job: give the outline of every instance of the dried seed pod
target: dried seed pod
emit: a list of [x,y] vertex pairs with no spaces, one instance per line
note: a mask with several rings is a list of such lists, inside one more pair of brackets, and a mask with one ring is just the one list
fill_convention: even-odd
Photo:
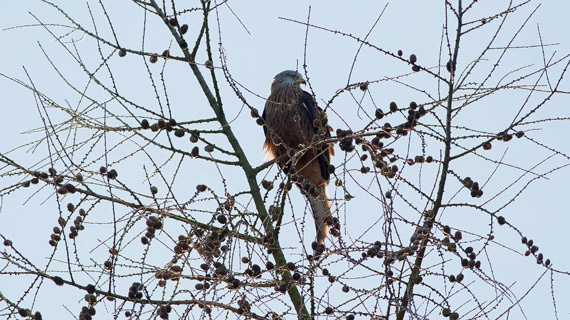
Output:
[[415,54],[411,54],[409,58],[410,63],[415,64],[417,61],[417,56]]
[[60,186],[57,190],[57,193],[61,195],[63,195],[67,194],[68,191],[67,190],[63,185],[61,188]]
[[448,72],[453,73],[451,72],[455,71],[455,67],[456,67],[455,63],[451,62],[453,61],[448,61],[446,65],[446,68]]
[[504,225],[506,223],[506,219],[502,216],[498,216],[500,217],[497,217],[497,222],[498,220],[499,225]]
[[76,192],[77,190],[74,185],[70,184],[72,183],[68,183],[65,185],[64,186],[67,191],[68,192],[72,194]]
[[471,185],[471,190],[479,190],[479,183],[477,182],[473,182]]
[[250,113],[253,119],[254,118],[258,118],[260,117],[259,112],[256,108],[252,108]]
[[456,231],[454,237],[455,241],[460,241],[462,239],[462,235],[461,231]]
[[421,283],[422,283],[423,279],[420,275],[416,275],[412,277],[412,279],[413,283],[417,285]]
[[174,133],[175,136],[181,138],[185,135],[185,131],[182,129],[176,129]]
[[56,285],[61,286],[64,284],[64,280],[60,277],[58,276],[53,277],[52,279],[55,283]]
[[397,105],[396,103],[392,101],[391,103],[390,101],[389,107],[391,112],[396,112],[398,110]]
[[107,177],[112,180],[117,178],[118,174],[118,173],[115,169],[111,169],[107,174]]
[[376,108],[375,115],[376,119],[382,119],[384,116],[384,114],[382,110],[378,108],[377,110]]
[[330,174],[334,174],[335,170],[336,169],[334,165],[330,164],[329,165],[327,168],[328,173]]
[[60,176],[56,176],[53,178],[53,182],[58,185],[60,185],[64,180],[64,178],[63,177],[59,175]]
[[194,157],[197,157],[199,154],[199,149],[196,145],[191,151],[191,155]]
[[273,183],[270,181],[266,180],[262,180],[262,184],[261,182],[263,188],[269,191],[269,190],[273,189]]
[[180,32],[181,34],[185,34],[188,30],[188,26],[187,24],[183,24],[180,28]]

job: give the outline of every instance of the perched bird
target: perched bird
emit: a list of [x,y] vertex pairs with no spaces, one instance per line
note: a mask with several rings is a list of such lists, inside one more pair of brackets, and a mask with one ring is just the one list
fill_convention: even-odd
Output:
[[323,139],[330,138],[330,129],[326,115],[318,106],[312,95],[300,88],[300,84],[306,84],[302,76],[298,71],[286,70],[276,75],[271,86],[271,92],[266,102],[262,117],[265,123],[264,130],[266,138],[264,148],[270,157],[277,158],[282,157],[278,163],[285,173],[295,174],[296,183],[310,203],[315,222],[317,235],[316,240],[319,244],[323,243],[329,231],[327,220],[331,215],[330,203],[326,187],[330,177],[328,170],[331,158],[334,153],[333,146],[322,142]]

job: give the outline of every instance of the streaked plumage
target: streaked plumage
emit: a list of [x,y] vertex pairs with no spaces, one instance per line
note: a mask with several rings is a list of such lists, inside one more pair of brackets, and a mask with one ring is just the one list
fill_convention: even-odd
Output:
[[[321,110],[317,105],[312,95],[300,89],[300,84],[306,82],[297,71],[287,70],[276,75],[271,86],[271,93],[266,103],[262,117],[265,121],[264,131],[266,136],[264,147],[271,157],[279,157],[287,153],[289,148],[294,148],[298,151],[304,151],[303,155],[293,164],[288,156],[279,162],[280,167],[287,173],[293,165],[295,169],[296,174],[311,182],[315,187],[315,196],[307,195],[313,212],[317,233],[317,243],[323,243],[329,231],[326,221],[331,214],[330,203],[326,188],[329,181],[328,165],[334,152],[332,145],[325,145],[318,147],[314,147],[313,139],[314,135],[319,133],[319,127],[314,126],[315,120],[322,120]],[[323,139],[330,137],[330,132],[326,123],[320,132]]]

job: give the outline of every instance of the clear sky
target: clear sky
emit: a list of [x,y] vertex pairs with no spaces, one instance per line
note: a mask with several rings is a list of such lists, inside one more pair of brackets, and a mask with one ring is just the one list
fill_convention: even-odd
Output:
[[[306,49],[308,79],[319,103],[323,105],[340,89],[351,83],[379,80],[409,72],[410,66],[365,46],[359,52],[359,43],[349,37],[313,28],[309,30],[305,48],[305,26],[281,18],[306,21],[310,9],[310,22],[315,25],[343,32],[363,39],[384,10],[383,14],[368,38],[369,42],[390,52],[403,51],[405,56],[416,53],[419,63],[427,67],[437,67],[441,50],[446,53],[446,44],[441,42],[444,7],[443,1],[402,0],[389,2],[381,1],[250,1],[232,2],[219,8],[221,40],[217,38],[218,31],[215,19],[210,23],[215,30],[213,44],[220,42],[232,76],[245,88],[244,93],[249,102],[261,111],[268,95],[273,76],[281,70],[302,68]],[[7,1],[0,12],[0,74],[29,83],[25,69],[37,88],[60,103],[75,107],[85,102],[59,78],[43,51],[66,78],[80,88],[87,85],[86,78],[75,62],[43,27],[37,26],[38,20],[46,24],[70,24],[58,11],[43,2],[34,1]],[[533,239],[558,270],[570,271],[570,257],[566,254],[565,237],[570,220],[567,200],[570,169],[564,168],[533,183],[501,214],[524,234]],[[0,199],[0,232],[19,245],[23,253],[36,256],[40,264],[51,252],[47,242],[55,219],[53,215],[56,205],[47,193],[28,200],[32,192],[20,190]],[[558,59],[570,53],[570,22],[567,18],[570,3],[566,1],[535,1],[523,8],[507,20],[497,43],[504,46],[533,11],[537,9],[511,46],[547,45],[544,51],[547,61],[552,55]],[[3,123],[0,127],[0,153],[39,139],[42,135],[21,133],[43,126],[31,91],[1,76],[0,89]],[[508,286],[512,286],[518,300],[545,269],[520,256],[525,251],[515,230],[504,227],[495,235],[508,248],[493,254],[493,273]],[[489,132],[499,132],[509,125],[527,96],[515,90],[484,101],[461,113],[458,123]],[[554,319],[551,288],[553,284],[559,319],[570,319],[570,306],[564,302],[570,295],[569,277],[554,273],[553,281],[547,273],[523,304],[523,310],[528,319]],[[375,109],[374,103],[386,109],[390,100],[406,105],[409,101],[428,102],[426,95],[419,90],[411,90],[408,85],[424,90],[434,97],[439,96],[436,82],[428,76],[405,77],[402,83],[382,81],[369,87],[375,101],[363,99],[363,110],[369,113]],[[169,85],[175,119],[181,121],[210,112],[188,68],[171,67]],[[110,59],[120,92],[140,102],[147,101],[150,109],[156,103],[141,58],[128,54],[123,60],[116,56]],[[224,85],[225,109],[238,137],[248,141],[244,146],[250,161],[258,165],[263,162],[263,136],[261,128],[254,124],[238,98]],[[122,46],[141,50],[143,11],[130,1],[104,1]],[[480,166],[474,157],[458,163],[457,168],[483,182],[490,180],[486,195],[498,192],[521,176],[520,171],[486,163]],[[523,140],[518,144],[494,143],[488,157],[530,168],[552,153]],[[334,128],[361,127],[367,121],[354,102],[364,95],[356,90],[353,96],[344,93],[331,107],[330,122]],[[529,136],[565,154],[570,154],[570,144],[567,138],[568,122],[542,122],[526,126]],[[346,202],[340,210],[347,227],[366,235],[363,227],[376,219],[367,212],[375,202],[361,192],[359,201]],[[463,71],[476,59],[493,34],[494,26],[472,32],[463,38],[458,69]],[[532,70],[540,67],[543,60],[541,49],[526,49],[509,52],[498,67],[502,73],[524,67]],[[144,50],[160,53],[173,44],[161,22],[152,17],[148,24]],[[99,60],[98,48],[93,41],[74,32],[62,41],[75,41],[89,68],[95,68]],[[553,99],[534,119],[570,117],[570,97],[564,95]],[[481,233],[488,232],[488,220],[463,216],[458,209],[443,212],[444,223],[458,224],[467,229],[479,224]],[[60,4],[67,13],[87,28],[93,28],[86,2],[69,2]],[[56,289],[53,295],[40,296],[38,306],[47,314],[72,316],[64,310]],[[475,18],[487,17],[507,6],[508,1],[481,1],[471,13]],[[34,153],[31,146],[12,155],[31,166],[46,155],[45,145]],[[537,172],[544,173],[550,168],[567,165],[570,159],[555,156],[539,166]],[[210,181],[214,172],[193,167],[188,175],[195,181]],[[4,294],[23,291],[15,289],[20,283],[1,275],[0,289]],[[471,81],[481,81],[492,65],[483,61]],[[429,188],[429,170],[423,178],[414,173],[414,182]],[[440,146],[431,143],[426,150],[439,158]],[[97,18],[102,16],[97,1],[88,1]],[[333,164],[340,166],[345,155],[338,148]],[[75,312],[77,299],[71,298],[64,303]],[[226,179],[242,179],[240,174],[228,170]],[[331,185],[329,192],[341,199],[344,194]],[[111,36],[103,21],[98,21],[101,33]],[[523,113],[528,112],[537,101],[532,98]],[[456,185],[448,192],[449,199],[460,188]],[[565,78],[560,88],[569,92],[569,86]],[[149,66],[159,73],[162,62]],[[202,52],[196,60],[203,63],[207,59]],[[303,204],[302,197],[293,195],[293,201]],[[561,70],[558,66],[550,77],[554,79]],[[221,66],[216,48],[215,66]],[[510,189],[501,197],[515,196]],[[412,153],[420,151],[417,139]],[[191,30],[198,22],[188,19]],[[505,79],[515,79],[520,69]],[[129,175],[129,168],[124,168],[121,174]],[[131,174],[140,174],[140,168],[135,168]],[[54,119],[65,119],[60,112]],[[0,190],[7,186],[0,179]],[[62,35],[64,29],[53,27]],[[496,49],[489,56],[497,58]],[[483,197],[479,204],[491,199]],[[44,290],[52,290],[51,283]]]

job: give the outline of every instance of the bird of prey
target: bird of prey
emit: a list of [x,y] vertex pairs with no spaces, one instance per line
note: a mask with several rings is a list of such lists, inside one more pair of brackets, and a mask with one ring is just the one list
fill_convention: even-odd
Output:
[[311,94],[301,89],[300,84],[306,84],[300,72],[287,70],[276,75],[271,86],[271,92],[266,102],[262,117],[265,123],[264,130],[266,138],[264,148],[271,158],[281,158],[278,163],[285,173],[291,174],[296,184],[307,197],[311,207],[316,227],[316,240],[319,244],[323,244],[329,231],[327,221],[331,215],[330,203],[326,187],[329,181],[328,165],[334,152],[333,145],[323,144],[323,139],[329,138],[331,129],[327,124],[326,114],[319,107]]

